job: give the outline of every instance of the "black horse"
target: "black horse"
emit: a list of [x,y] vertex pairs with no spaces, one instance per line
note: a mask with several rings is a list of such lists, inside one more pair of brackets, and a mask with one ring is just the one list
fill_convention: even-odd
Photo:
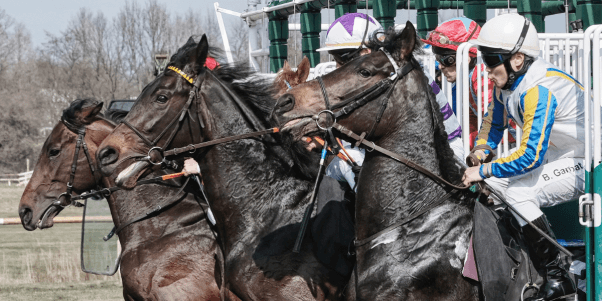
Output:
[[[317,160],[312,161],[309,153],[293,152],[278,145],[272,136],[257,139],[239,140],[196,151],[193,156],[201,166],[206,192],[217,221],[217,229],[225,254],[225,279],[229,289],[243,300],[338,300],[349,279],[322,265],[313,255],[311,237],[306,237],[300,254],[292,253],[295,240],[312,185],[311,176],[312,168],[299,166],[295,161],[317,166]],[[212,72],[203,67],[208,45],[205,35],[197,45],[191,38],[172,58],[167,69],[145,88],[127,117],[100,146],[97,156],[104,174],[114,177],[120,172],[119,180],[126,188],[147,171],[148,163],[139,163],[123,172],[123,165],[133,163],[135,158],[146,155],[150,147],[149,143],[166,148],[181,147],[204,140],[210,140],[268,128],[267,118],[276,102],[272,98],[271,82],[258,80],[247,67],[239,65],[223,65]],[[200,87],[197,95],[187,104],[193,83]],[[248,102],[241,101],[242,95]]]
[[[356,239],[361,241],[396,223],[411,218],[404,224],[357,247],[357,300],[479,300],[479,287],[477,283],[462,276],[462,269],[472,229],[474,198],[461,190],[418,217],[413,215],[439,202],[452,189],[444,185],[440,185],[424,174],[377,152],[367,152],[359,178],[356,200]],[[393,62],[402,68],[414,65],[405,75],[402,71],[387,102],[385,96],[388,91],[380,94],[376,99],[339,118],[337,122],[357,133],[371,133],[367,139],[420,165],[435,174],[452,182],[461,180],[462,171],[455,162],[444,131],[442,116],[425,76],[413,57],[419,46],[414,27],[408,22],[405,29],[399,33],[392,30],[387,31],[383,42],[373,38],[370,46],[372,53],[356,59],[322,78],[330,106],[325,105],[325,97],[318,82],[312,81],[299,85],[280,97],[274,112],[274,121],[297,139],[319,131],[312,117],[368,89],[395,72]],[[328,113],[321,113],[319,121],[325,125],[332,122]],[[383,109],[381,121],[375,121]],[[385,53],[390,53],[394,62]]]

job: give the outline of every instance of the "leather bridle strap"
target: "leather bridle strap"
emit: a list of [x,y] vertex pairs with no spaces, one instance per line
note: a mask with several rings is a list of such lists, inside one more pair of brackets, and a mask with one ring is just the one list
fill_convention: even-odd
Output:
[[[78,207],[82,207],[84,205],[76,201],[72,195],[73,189],[73,185],[77,168],[77,162],[79,158],[79,152],[82,147],[94,180],[97,185],[95,169],[90,156],[87,145],[85,142],[85,136],[86,130],[85,126],[78,127],[74,125],[63,119],[60,120],[69,130],[78,135],[71,167],[70,172],[69,180],[66,185],[67,187],[66,191],[60,195],[54,203],[54,205],[62,207],[66,207],[70,205]],[[61,201],[61,197],[65,197],[65,198],[69,203],[65,204]]]
[[421,210],[406,218],[364,239],[358,241],[354,241],[354,246],[358,247],[362,246],[391,231],[412,221],[420,216],[425,213],[437,207],[450,198],[454,194],[459,191],[454,189],[446,194],[445,195]]
[[[193,101],[197,96],[198,91],[203,81],[198,75],[193,82],[190,76],[188,76],[176,68],[169,68],[182,76],[185,80],[193,85],[193,86],[189,93],[189,97],[187,101],[180,111],[170,122],[156,138],[152,141],[143,135],[142,133],[126,120],[122,120],[122,123],[132,130],[135,134],[143,140],[145,144],[153,149],[159,141],[167,132],[167,130],[171,128],[177,123],[177,125],[166,140],[162,147],[158,147],[159,150],[162,150],[169,145],[177,133],[184,118],[188,113],[190,116],[189,109]],[[148,158],[149,156],[143,156],[134,155],[121,160],[120,163],[126,159],[137,158]]]
[[331,108],[327,92],[321,76],[318,76],[317,78],[318,82],[320,85],[321,89],[324,99],[327,111],[328,110],[332,109]]
[[[189,179],[188,177],[179,190],[174,194],[174,198],[155,206],[155,207],[145,213],[134,218],[122,224],[118,227],[112,229],[111,232],[104,237],[103,238],[104,241],[108,241],[113,235],[117,234],[125,228],[130,225],[137,222],[144,220],[157,214],[168,208],[172,205],[184,199],[185,195],[178,197],[178,196],[184,189],[188,183]],[[156,180],[156,178],[152,178],[154,179],[149,180]],[[139,184],[142,182],[138,182]]]
[[[332,106],[331,110],[334,110],[340,107],[344,107],[342,109],[334,113],[335,119],[341,116],[346,115],[358,108],[377,98],[382,92],[389,91],[385,100],[386,102],[390,96],[395,85],[399,79],[404,77],[416,67],[413,60],[398,69],[394,61],[391,62],[397,71],[391,75],[391,76],[380,81],[370,88],[354,97]],[[382,48],[383,53],[390,57],[386,51]],[[323,87],[323,96],[327,97]]]
[[266,130],[248,133],[232,136],[216,139],[196,144],[192,144],[185,147],[180,148],[176,148],[163,152],[164,157],[173,156],[187,152],[191,152],[197,149],[218,144],[224,143],[228,142],[242,139],[255,137],[267,134],[279,132],[279,128],[271,128]]
[[366,147],[369,152],[375,150],[417,171],[427,176],[437,183],[442,186],[446,186],[454,189],[461,190],[466,190],[471,186],[461,186],[455,185],[449,182],[425,168],[416,163],[413,162],[402,157],[398,154],[376,145],[375,143],[364,139],[351,131],[345,127],[335,122],[332,127],[336,129],[340,132],[355,140],[360,141],[362,145]]
[[154,146],[152,142],[141,133],[132,125],[127,121],[126,120],[122,120],[121,123],[125,125],[133,131],[137,136],[143,140],[146,145],[150,146]]

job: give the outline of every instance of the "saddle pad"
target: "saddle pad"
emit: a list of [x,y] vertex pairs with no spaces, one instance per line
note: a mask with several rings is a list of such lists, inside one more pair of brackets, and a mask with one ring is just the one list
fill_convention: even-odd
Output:
[[477,269],[474,254],[473,245],[472,234],[470,239],[469,246],[465,259],[463,270],[463,276],[472,279],[479,282]]

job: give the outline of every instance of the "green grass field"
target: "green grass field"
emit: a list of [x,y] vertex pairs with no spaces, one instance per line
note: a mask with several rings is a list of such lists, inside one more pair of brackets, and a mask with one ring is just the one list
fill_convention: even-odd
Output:
[[[81,224],[56,224],[50,229],[31,231],[27,231],[20,225],[0,226],[0,300],[122,300],[122,287],[119,273],[113,276],[102,276],[83,273],[80,267],[80,250]],[[17,210],[23,187],[0,185],[0,217],[18,217]],[[82,214],[82,208],[69,208],[61,212],[60,216],[76,216]]]

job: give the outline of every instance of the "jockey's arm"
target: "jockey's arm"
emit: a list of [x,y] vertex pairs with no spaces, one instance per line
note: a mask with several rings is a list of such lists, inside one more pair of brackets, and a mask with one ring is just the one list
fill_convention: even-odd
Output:
[[[507,128],[507,117],[503,102],[494,94],[493,98],[488,107],[488,111],[483,118],[481,128],[475,142],[475,146],[486,144],[490,146],[492,149],[496,149],[502,138],[504,130]],[[488,150],[482,153],[488,154]]]
[[520,98],[522,118],[524,122],[522,129],[523,133],[519,148],[509,156],[505,158],[500,158],[492,162],[481,165],[480,170],[480,174],[484,179],[493,176],[500,178],[506,178],[526,173],[540,166],[543,162],[548,147],[550,134],[555,118],[555,113],[557,101],[554,95],[546,88],[542,86],[536,86],[523,93]]

